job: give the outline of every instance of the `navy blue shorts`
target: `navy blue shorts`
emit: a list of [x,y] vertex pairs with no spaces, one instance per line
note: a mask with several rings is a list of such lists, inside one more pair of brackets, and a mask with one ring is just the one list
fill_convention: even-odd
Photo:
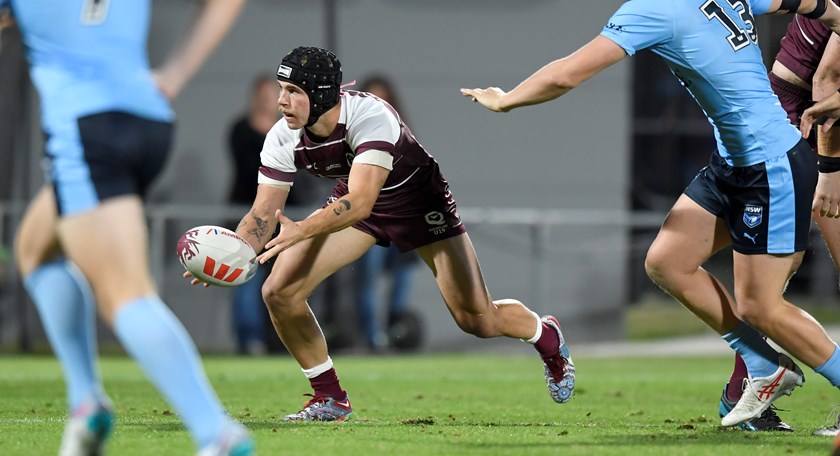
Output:
[[129,194],[143,196],[149,185],[162,170],[171,145],[173,126],[170,122],[154,121],[123,112],[105,112],[78,118],[75,126],[53,134],[47,138],[46,154],[48,179],[53,186],[59,211],[62,216],[66,216],[89,211],[106,199]]
[[731,236],[734,250],[744,254],[788,254],[805,250],[808,244],[811,221],[811,208],[818,175],[817,166],[812,149],[803,139],[786,154],[756,165],[744,167],[731,167],[715,151],[709,165],[701,170],[683,192],[703,208],[726,222]]

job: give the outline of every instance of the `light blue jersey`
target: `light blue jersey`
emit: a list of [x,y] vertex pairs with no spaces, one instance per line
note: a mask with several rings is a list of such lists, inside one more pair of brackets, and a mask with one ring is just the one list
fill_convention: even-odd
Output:
[[753,15],[766,13],[771,0],[628,0],[612,17],[601,33],[620,46],[630,55],[647,48],[665,59],[669,67],[702,108],[713,126],[720,155],[732,166],[743,167],[763,162],[783,155],[796,145],[801,136],[790,123],[771,87],[758,45]]
[[30,74],[39,92],[41,100],[43,129],[49,134],[60,133],[78,118],[89,114],[111,111],[121,111],[158,121],[171,121],[174,115],[165,97],[158,91],[151,74],[146,49],[151,7],[149,0],[11,0],[13,16],[22,33],[30,66]]

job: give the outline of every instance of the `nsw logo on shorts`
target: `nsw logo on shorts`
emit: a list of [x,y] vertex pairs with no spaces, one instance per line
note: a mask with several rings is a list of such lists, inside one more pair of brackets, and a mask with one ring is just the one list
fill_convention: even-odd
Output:
[[744,210],[743,219],[745,225],[749,228],[754,228],[761,224],[763,217],[763,207],[754,205],[746,205]]

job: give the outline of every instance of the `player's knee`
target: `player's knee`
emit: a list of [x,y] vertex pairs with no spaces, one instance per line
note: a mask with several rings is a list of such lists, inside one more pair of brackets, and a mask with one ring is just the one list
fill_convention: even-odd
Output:
[[759,328],[763,326],[768,314],[767,309],[762,304],[761,300],[753,296],[740,296],[740,298],[736,299],[737,315],[742,319],[752,326]]
[[46,260],[47,253],[45,252],[29,239],[27,235],[19,232],[14,241],[14,246],[15,262],[21,277],[26,277],[29,275]]
[[645,261],[645,270],[647,275],[654,283],[663,288],[668,288],[669,278],[668,276],[667,257],[657,253],[652,249],[648,251]]
[[297,298],[297,294],[281,280],[270,276],[264,283],[261,290],[263,299],[266,304],[273,312],[286,310],[292,307]]
[[462,331],[480,338],[489,338],[497,336],[497,331],[487,315],[479,315],[462,312],[455,315],[455,319],[458,326]]

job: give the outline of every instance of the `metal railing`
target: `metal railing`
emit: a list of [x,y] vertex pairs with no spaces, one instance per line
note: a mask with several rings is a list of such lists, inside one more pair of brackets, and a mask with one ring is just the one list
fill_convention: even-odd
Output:
[[[512,208],[482,208],[472,207],[459,209],[460,214],[465,223],[475,226],[480,224],[491,227],[503,225],[517,225],[527,228],[527,269],[524,275],[528,277],[529,302],[541,303],[548,301],[552,270],[551,261],[556,252],[549,248],[553,228],[578,227],[638,229],[656,230],[665,218],[663,213],[643,213],[614,210]],[[156,282],[164,289],[167,271],[171,272],[175,248],[171,243],[175,228],[182,229],[204,224],[220,224],[227,220],[240,220],[250,209],[246,206],[194,204],[147,204],[146,213],[149,225],[150,263]],[[23,291],[11,254],[13,233],[27,205],[21,202],[0,202],[0,248],[5,248],[7,255],[0,256],[0,272],[4,272],[4,281],[0,285],[0,330],[11,323],[25,333],[19,335],[17,344],[24,350],[30,344],[30,334],[26,333],[32,310]],[[817,293],[836,291],[836,274],[829,257],[823,253],[817,266],[812,268],[811,278]],[[313,210],[313,206],[287,208],[287,215],[296,221],[304,218]],[[819,236],[814,235],[814,242],[818,242]],[[639,254],[628,250],[627,254]]]
[[[553,227],[604,227],[657,228],[665,217],[661,213],[634,213],[618,210],[545,209],[527,208],[463,208],[458,211],[465,223],[472,225],[515,225],[527,227],[528,259],[527,274],[531,296],[527,298],[532,302],[546,302],[550,282],[550,269],[549,264],[551,252],[547,247]],[[217,225],[226,220],[239,220],[251,209],[246,206],[195,204],[166,204],[147,204],[146,214],[149,225],[150,265],[156,281],[164,291],[167,272],[174,258],[174,246],[169,244],[175,228],[184,229],[197,225],[208,224]],[[32,309],[29,305],[16,270],[12,263],[13,259],[9,256],[1,266],[6,270],[3,293],[0,297],[0,329],[4,327],[4,322],[11,323],[20,331],[17,344],[24,351],[32,344],[30,317]],[[26,207],[23,202],[0,202],[0,246],[5,245],[11,248],[13,233]],[[288,207],[285,214],[296,221],[305,218],[315,207]]]

